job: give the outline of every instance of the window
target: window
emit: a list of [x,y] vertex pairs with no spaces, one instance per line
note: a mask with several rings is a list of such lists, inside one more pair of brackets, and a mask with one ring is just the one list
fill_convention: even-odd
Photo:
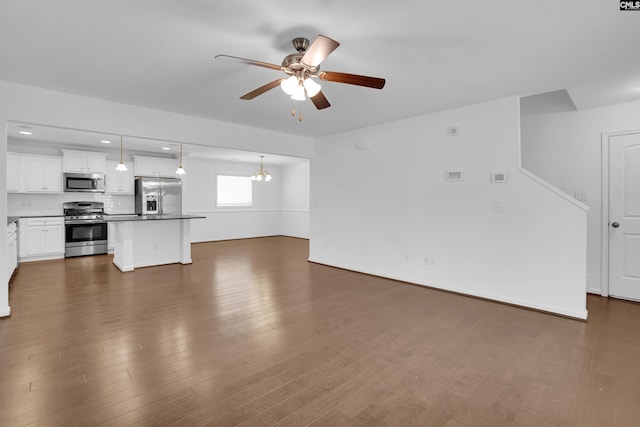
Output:
[[252,181],[250,177],[239,176],[217,175],[217,206],[221,207],[228,206],[252,206]]

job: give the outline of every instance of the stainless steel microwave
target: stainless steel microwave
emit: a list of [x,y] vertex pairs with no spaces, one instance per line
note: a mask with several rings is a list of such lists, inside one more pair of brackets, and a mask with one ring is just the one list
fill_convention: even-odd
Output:
[[98,192],[105,193],[105,185],[104,174],[100,173],[64,173],[63,178],[63,182],[64,192]]

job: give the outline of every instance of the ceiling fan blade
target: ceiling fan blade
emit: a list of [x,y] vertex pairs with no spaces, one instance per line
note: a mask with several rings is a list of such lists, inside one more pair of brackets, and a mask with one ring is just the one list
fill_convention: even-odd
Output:
[[251,100],[260,95],[276,87],[280,86],[282,79],[277,79],[258,88],[240,97],[240,99],[247,100]]
[[384,87],[386,80],[382,78],[358,75],[338,72],[327,71],[325,72],[319,72],[318,77],[322,80],[334,82],[350,84],[373,88],[380,89]]
[[316,67],[332,52],[340,45],[338,42],[323,35],[318,35],[306,50],[304,55],[301,60],[303,64],[309,67]]
[[264,62],[260,61],[242,58],[223,54],[215,55],[215,59],[222,59],[226,58],[235,60],[246,64],[259,66],[262,67],[280,71],[283,70],[283,67],[279,65]]
[[318,110],[322,109],[327,108],[331,106],[327,99],[322,92],[323,91],[319,91],[315,96],[310,98],[313,103]]

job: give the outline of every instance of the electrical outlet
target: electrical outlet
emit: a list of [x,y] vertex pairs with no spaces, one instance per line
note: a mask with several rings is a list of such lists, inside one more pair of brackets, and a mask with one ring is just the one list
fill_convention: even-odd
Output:
[[407,263],[409,261],[409,257],[408,254],[404,254],[404,257],[403,258],[405,263]]
[[426,257],[424,259],[424,265],[427,266],[433,266],[435,261],[434,258]]

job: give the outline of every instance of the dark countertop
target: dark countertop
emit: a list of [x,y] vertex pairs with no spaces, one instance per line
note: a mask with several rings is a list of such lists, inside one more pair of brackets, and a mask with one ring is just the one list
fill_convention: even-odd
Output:
[[63,217],[66,215],[62,214],[41,214],[37,215],[22,215],[14,217],[12,218],[19,218],[17,219],[26,218],[34,218],[53,217]]
[[195,219],[199,219],[206,218],[205,216],[189,215],[165,214],[167,215],[109,215],[104,218],[108,222],[129,222],[165,220],[174,220]]
[[64,217],[64,215],[62,214],[52,214],[50,215],[29,215],[11,216],[7,216],[7,225],[9,225],[14,222],[16,222],[21,219],[24,218],[39,218],[60,217]]

